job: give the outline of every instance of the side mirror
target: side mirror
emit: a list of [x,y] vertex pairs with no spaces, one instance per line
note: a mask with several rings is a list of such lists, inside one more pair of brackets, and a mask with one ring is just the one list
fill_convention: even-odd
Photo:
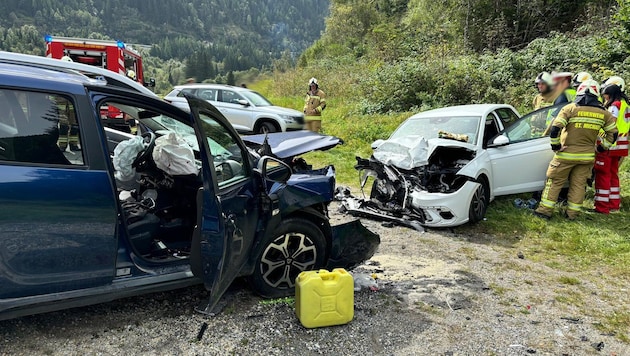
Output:
[[264,180],[273,182],[278,183],[286,183],[289,179],[292,173],[291,168],[285,163],[275,158],[268,156],[264,156],[260,158],[257,166],[257,170],[261,176]]
[[491,146],[494,147],[498,147],[508,145],[510,142],[508,137],[504,135],[499,135],[493,140]]
[[237,103],[241,105],[246,107],[250,106],[250,104],[247,100],[243,99],[239,99],[238,101],[237,99]]
[[149,81],[146,86],[150,88],[154,88],[156,84],[155,78],[150,78]]
[[371,144],[371,148],[373,149],[376,149],[386,141],[384,140],[380,139],[375,141]]

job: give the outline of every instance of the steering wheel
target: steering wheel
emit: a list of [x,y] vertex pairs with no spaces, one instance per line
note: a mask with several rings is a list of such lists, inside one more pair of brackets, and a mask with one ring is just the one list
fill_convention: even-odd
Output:
[[132,167],[141,170],[147,165],[147,161],[151,156],[155,145],[156,135],[151,132],[146,132],[141,135],[144,140],[145,148],[141,151],[138,154],[132,163]]

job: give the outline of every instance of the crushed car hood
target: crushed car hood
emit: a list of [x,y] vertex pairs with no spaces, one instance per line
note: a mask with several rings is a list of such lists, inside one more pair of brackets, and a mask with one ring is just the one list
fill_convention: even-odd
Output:
[[385,141],[374,150],[373,157],[378,161],[384,164],[394,166],[398,168],[408,170],[427,165],[432,155],[436,149],[441,147],[458,148],[462,148],[471,151],[476,151],[476,146],[468,143],[448,139],[438,138],[434,138],[427,140],[423,137],[414,135],[410,135]]
[[247,146],[256,150],[262,146],[266,136],[273,155],[280,159],[284,159],[301,155],[310,152],[319,150],[324,151],[344,143],[341,139],[333,136],[323,135],[309,131],[294,131],[290,132],[284,132],[247,136],[241,137]]

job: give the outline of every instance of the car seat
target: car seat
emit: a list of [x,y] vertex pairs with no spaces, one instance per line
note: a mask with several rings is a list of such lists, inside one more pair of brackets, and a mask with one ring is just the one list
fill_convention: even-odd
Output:
[[27,125],[22,125],[14,142],[15,160],[22,162],[69,165],[70,163],[58,146],[57,142],[59,138],[59,114],[57,106],[50,100],[41,94],[31,94],[29,98],[28,121]]

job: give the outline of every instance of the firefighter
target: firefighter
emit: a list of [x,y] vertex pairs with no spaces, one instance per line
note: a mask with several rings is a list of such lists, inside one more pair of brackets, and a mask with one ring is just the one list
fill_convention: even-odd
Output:
[[595,148],[600,130],[604,129],[605,135],[596,147],[597,152],[604,152],[614,144],[617,135],[616,118],[602,107],[598,99],[599,95],[599,84],[593,80],[587,80],[578,87],[575,102],[564,106],[553,122],[550,134],[552,151],[556,154],[550,163],[547,172],[547,179],[539,207],[533,213],[540,218],[551,219],[560,191],[568,179],[569,183],[567,218],[571,220],[575,219],[580,213],[585,194],[586,183],[591,174],[595,157]]
[[321,113],[326,107],[326,94],[320,89],[316,78],[311,78],[309,81],[309,89],[306,96],[303,111],[306,116],[305,120],[306,124],[306,129],[315,132],[319,132],[321,129]]
[[594,169],[595,173],[595,212],[606,214],[620,209],[620,188],[618,172],[619,166],[622,158],[628,156],[628,133],[630,130],[630,108],[627,106],[630,101],[618,85],[612,84],[603,86],[602,93],[604,100],[604,105],[616,119],[616,125],[618,132],[618,138],[614,145],[606,152],[597,153]]
[[126,74],[127,77],[135,81],[136,79],[136,75],[135,71],[130,69],[130,70],[127,71]]
[[546,72],[542,72],[535,78],[535,85],[538,91],[538,93],[534,98],[532,103],[534,110],[553,105],[555,99],[553,90],[552,85],[552,77],[550,73]]
[[570,86],[573,78],[573,73],[569,72],[553,72],[552,76],[554,83],[554,90],[557,97],[554,102],[554,105],[564,103],[570,103],[574,101],[576,97],[576,90]]

